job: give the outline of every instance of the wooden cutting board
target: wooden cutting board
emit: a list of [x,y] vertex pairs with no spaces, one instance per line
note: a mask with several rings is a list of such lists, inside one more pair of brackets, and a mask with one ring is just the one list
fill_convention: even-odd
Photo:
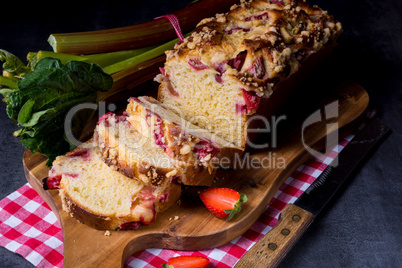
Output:
[[[42,187],[42,180],[46,177],[49,171],[45,164],[47,158],[37,153],[32,155],[29,150],[24,153],[23,162],[27,180],[42,197],[55,213],[62,227],[64,236],[64,267],[122,267],[127,259],[135,252],[149,248],[164,248],[182,250],[198,250],[220,246],[234,239],[247,231],[263,212],[275,193],[293,171],[311,157],[301,141],[301,126],[276,148],[251,151],[245,155],[249,158],[245,163],[255,163],[251,166],[235,170],[218,170],[213,187],[227,187],[232,188],[248,196],[248,202],[244,204],[242,211],[230,222],[218,218],[209,213],[197,197],[183,197],[180,202],[161,214],[153,224],[129,231],[112,231],[110,236],[106,236],[104,231],[96,230],[78,222],[62,210],[61,203],[57,190],[44,191]],[[344,135],[363,118],[369,103],[369,97],[365,90],[356,83],[348,82],[339,87],[336,92],[327,103],[337,100],[339,104],[338,111],[339,116],[331,121],[323,121],[315,123],[303,131],[304,135],[304,142],[310,147],[318,149],[324,148],[327,131],[336,131],[339,127]],[[168,220],[176,216],[180,220]],[[332,129],[326,129],[332,123],[337,123],[332,125]]]

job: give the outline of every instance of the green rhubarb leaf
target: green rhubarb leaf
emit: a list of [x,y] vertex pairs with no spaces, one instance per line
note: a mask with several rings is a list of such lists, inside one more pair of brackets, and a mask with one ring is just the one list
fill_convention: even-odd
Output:
[[2,94],[4,98],[3,97],[3,102],[7,103],[8,104],[10,103],[9,94],[17,90],[18,89],[5,88],[1,88],[0,90],[0,94]]
[[1,49],[0,50],[0,61],[4,62],[2,66],[3,70],[4,71],[8,73],[12,76],[19,79],[31,71],[29,67],[28,67],[17,57],[13,54],[5,50]]
[[32,109],[35,103],[35,101],[31,99],[24,103],[24,104],[19,111],[17,120],[20,125],[24,124],[25,123],[31,118],[32,114]]
[[21,126],[26,127],[31,127],[37,124],[41,118],[43,116],[47,114],[54,113],[58,112],[57,111],[57,110],[53,108],[51,109],[44,110],[42,111],[36,112],[32,114],[30,119],[24,123],[21,124]]
[[[112,77],[104,72],[98,65],[77,61],[70,61],[64,66],[59,59],[49,58],[45,58],[37,62],[32,72],[25,75],[22,79],[17,82],[18,90],[4,90],[1,92],[7,101],[7,114],[13,121],[19,124],[22,128],[14,133],[24,145],[28,149],[32,151],[32,153],[39,152],[47,156],[49,160],[46,164],[50,165],[56,156],[64,154],[73,147],[65,137],[64,125],[68,111],[76,105],[87,102],[96,103],[99,90],[105,92],[110,89],[113,83]],[[89,120],[88,113],[81,113],[76,114],[72,121],[72,128],[75,134],[79,134]],[[84,119],[80,120],[74,118],[84,115]],[[73,123],[75,122],[82,122],[78,125]]]

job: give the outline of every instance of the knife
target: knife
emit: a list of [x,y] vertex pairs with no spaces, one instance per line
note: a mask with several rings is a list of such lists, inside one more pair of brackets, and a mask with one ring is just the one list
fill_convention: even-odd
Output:
[[235,268],[250,267],[256,268],[261,267],[275,267],[278,265],[307,229],[316,217],[338,190],[345,181],[352,175],[353,171],[360,167],[377,145],[390,133],[390,129],[378,119],[372,119],[367,124],[345,147],[334,160],[335,166],[329,165],[320,175],[293,204],[287,204],[280,214],[278,224],[272,229],[262,238],[235,264]]

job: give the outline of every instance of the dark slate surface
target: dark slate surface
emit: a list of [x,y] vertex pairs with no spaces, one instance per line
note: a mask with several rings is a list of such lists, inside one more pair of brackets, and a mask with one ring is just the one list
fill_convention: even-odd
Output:
[[[333,59],[331,71],[342,79],[350,78],[358,82],[369,92],[373,106],[379,110],[378,117],[391,128],[393,132],[322,213],[281,264],[281,267],[399,267],[402,262],[402,200],[401,159],[402,139],[401,132],[402,44],[402,2],[395,0],[373,1],[375,0],[333,1],[310,1],[327,10],[343,23],[345,31],[340,40],[340,44]],[[82,31],[109,28],[133,24],[151,19],[179,8],[189,1],[155,0],[151,1],[116,1],[88,3],[84,1],[71,1],[62,3],[42,4],[34,2],[23,3],[18,1],[1,4],[0,27],[0,48],[5,49],[24,59],[28,51],[51,50],[46,41],[50,33]],[[0,200],[26,183],[23,171],[21,158],[24,150],[19,141],[12,137],[12,132],[17,128],[10,121],[5,112],[5,105],[0,103],[0,161],[2,169],[0,176]],[[33,267],[20,256],[0,247],[0,267]]]

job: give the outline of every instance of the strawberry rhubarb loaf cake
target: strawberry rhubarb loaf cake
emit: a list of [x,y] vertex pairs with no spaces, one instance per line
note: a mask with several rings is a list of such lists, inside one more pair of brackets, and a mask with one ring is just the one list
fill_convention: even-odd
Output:
[[273,106],[281,105],[282,99],[273,95],[285,95],[293,86],[288,82],[281,88],[281,82],[286,81],[306,65],[310,69],[309,57],[316,58],[320,51],[327,53],[326,47],[332,47],[342,30],[341,24],[326,12],[301,0],[255,0],[253,1],[241,1],[239,5],[235,5],[225,14],[218,14],[212,18],[207,18],[201,21],[191,35],[182,42],[175,45],[174,49],[166,52],[167,59],[156,80],[160,82],[158,99],[167,107],[173,107],[187,120],[211,132],[240,147],[246,148],[248,124],[252,115],[256,113],[269,118]]
[[58,189],[63,205],[63,209],[82,222],[97,229],[135,229],[142,225],[155,221],[157,214],[171,206],[180,197],[181,185],[211,186],[217,164],[223,164],[218,160],[224,157],[231,159],[245,150],[250,134],[250,128],[259,125],[251,122],[256,116],[269,117],[281,106],[300,80],[330,52],[342,30],[341,24],[325,11],[316,6],[312,6],[301,0],[251,0],[241,1],[226,13],[202,20],[191,35],[175,45],[174,49],[166,52],[166,62],[155,80],[159,81],[158,100],[150,97],[131,97],[123,115],[108,113],[100,118],[92,138],[71,152],[57,158],[54,162],[48,178],[43,181],[46,189]]

